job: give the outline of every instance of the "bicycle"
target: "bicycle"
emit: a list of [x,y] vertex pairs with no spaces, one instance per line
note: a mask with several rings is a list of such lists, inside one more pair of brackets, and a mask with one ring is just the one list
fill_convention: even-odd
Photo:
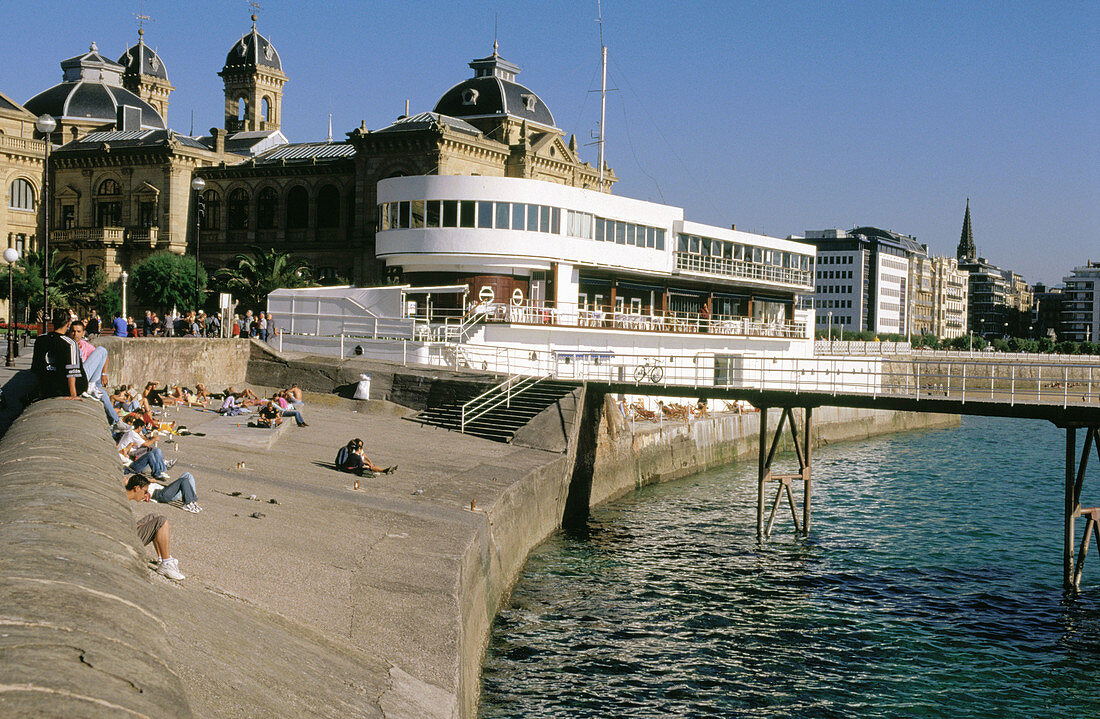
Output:
[[656,358],[645,359],[643,364],[639,365],[636,369],[634,375],[636,382],[642,382],[648,376],[651,382],[656,384],[661,382],[664,376],[664,371]]

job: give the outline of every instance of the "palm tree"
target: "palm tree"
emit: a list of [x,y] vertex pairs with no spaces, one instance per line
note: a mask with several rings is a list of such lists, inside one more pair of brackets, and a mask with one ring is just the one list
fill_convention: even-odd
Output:
[[236,255],[228,267],[217,270],[214,275],[215,283],[252,307],[263,307],[269,293],[277,289],[314,286],[312,279],[312,268],[308,262],[289,253],[252,246],[249,253]]

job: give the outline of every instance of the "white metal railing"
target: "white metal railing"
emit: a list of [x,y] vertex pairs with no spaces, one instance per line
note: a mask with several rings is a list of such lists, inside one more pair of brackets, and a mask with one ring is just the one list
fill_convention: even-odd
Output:
[[[347,335],[326,337],[281,334],[278,341],[305,341],[314,352],[327,342],[334,355],[338,344],[341,358],[353,354],[400,363],[482,371],[508,375],[622,385],[673,387],[686,389],[719,388],[893,397],[917,400],[945,399],[963,402],[987,401],[1010,404],[1049,404],[1100,407],[1100,362],[1067,363],[1054,359],[1037,362],[1009,362],[957,356],[925,358],[911,355],[848,357],[838,356],[792,357],[668,349],[657,352],[621,352],[607,348],[537,348],[430,341],[374,339]],[[359,352],[349,352],[348,347],[357,347]]]
[[488,323],[523,324],[547,326],[601,328],[634,331],[791,338],[798,339],[808,338],[808,323],[784,319],[769,320],[735,316],[709,316],[698,313],[652,311],[645,313],[614,311],[608,308],[580,309],[563,309],[533,305],[527,302],[518,305],[502,302],[478,304],[472,313],[478,320]]
[[677,269],[682,271],[781,283],[811,289],[814,285],[811,271],[777,266],[736,259],[710,256],[676,251],[674,255]]
[[460,419],[460,431],[465,433],[467,423],[475,420],[503,404],[510,408],[512,398],[531,389],[547,377],[537,377],[514,375],[508,377],[505,381],[463,404]]

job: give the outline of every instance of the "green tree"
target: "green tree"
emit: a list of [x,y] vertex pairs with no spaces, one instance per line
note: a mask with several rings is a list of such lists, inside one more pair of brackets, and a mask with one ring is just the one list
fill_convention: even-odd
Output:
[[248,254],[237,254],[229,266],[218,270],[214,275],[215,284],[219,289],[232,293],[234,297],[252,308],[265,306],[267,296],[276,289],[315,286],[312,280],[312,269],[308,262],[291,254],[253,246]]
[[[136,265],[131,272],[130,286],[138,303],[163,313],[174,308],[195,308],[196,288],[196,260],[194,256],[178,254],[165,250],[155,253]],[[200,309],[204,301],[207,279],[206,270],[199,264],[198,269],[198,291]]]
[[[49,294],[51,307],[82,305],[90,298],[93,290],[81,276],[80,269],[76,261],[69,257],[60,257],[55,249],[50,254],[50,287]],[[29,316],[33,318],[40,316],[43,302],[43,253],[39,251],[27,251],[14,266],[13,277],[14,301],[16,307],[29,308]],[[0,297],[8,299],[8,283],[4,282],[0,284]]]
[[1038,351],[1044,353],[1053,353],[1055,349],[1056,343],[1054,339],[1048,336],[1046,336],[1039,339],[1038,344]]

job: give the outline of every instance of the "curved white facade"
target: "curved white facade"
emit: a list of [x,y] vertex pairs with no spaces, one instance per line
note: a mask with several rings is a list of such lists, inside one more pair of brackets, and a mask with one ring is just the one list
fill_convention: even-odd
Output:
[[[532,270],[550,271],[554,265],[602,269],[643,277],[664,278],[680,274],[719,284],[812,292],[812,246],[786,240],[683,221],[683,209],[542,181],[511,178],[471,176],[417,176],[386,179],[377,184],[381,222],[376,237],[376,255],[407,273],[432,272],[528,274]],[[519,230],[505,206],[542,209],[536,224],[530,228],[530,209]],[[691,257],[682,234],[707,242],[704,255],[697,241]],[[749,257],[736,259],[738,247]],[[445,226],[448,207],[452,226]]]

